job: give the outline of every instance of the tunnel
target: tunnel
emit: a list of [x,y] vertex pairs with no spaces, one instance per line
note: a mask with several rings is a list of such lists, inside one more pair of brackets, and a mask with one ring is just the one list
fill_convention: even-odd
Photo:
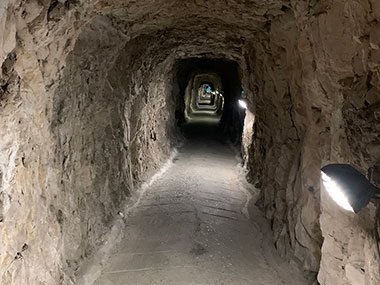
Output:
[[[380,3],[376,0],[309,0],[223,1],[143,0],[137,1],[107,0],[1,0],[0,8],[0,284],[269,284],[380,285],[380,206],[377,191],[380,186]],[[348,188],[358,187],[360,208],[350,211],[339,206]],[[334,180],[323,171],[335,167],[355,175],[346,181]],[[331,184],[340,191],[340,198],[331,196]]]
[[174,79],[176,86],[173,96],[179,98],[176,110],[176,120],[178,128],[189,135],[196,135],[196,125],[207,132],[207,125],[214,125],[214,129],[228,140],[240,147],[244,122],[245,112],[238,106],[238,101],[241,97],[242,90],[240,77],[238,69],[238,65],[236,61],[230,60],[203,58],[190,58],[177,61],[174,65],[175,74]]

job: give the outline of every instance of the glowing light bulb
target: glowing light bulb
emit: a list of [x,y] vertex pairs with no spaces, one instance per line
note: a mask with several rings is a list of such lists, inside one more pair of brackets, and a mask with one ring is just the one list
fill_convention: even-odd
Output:
[[239,100],[239,104],[242,108],[247,109],[247,105],[245,101],[243,100]]
[[329,195],[339,206],[348,211],[354,212],[354,211],[348,200],[348,199],[344,192],[338,184],[322,171],[321,170],[323,185],[324,185],[326,190]]

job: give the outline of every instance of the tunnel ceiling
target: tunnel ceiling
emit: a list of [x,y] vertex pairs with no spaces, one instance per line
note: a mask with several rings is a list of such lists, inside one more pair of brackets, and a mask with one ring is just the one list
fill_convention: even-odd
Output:
[[122,1],[113,1],[111,10],[106,4],[94,4],[94,13],[111,15],[124,22],[121,25],[130,38],[144,34],[157,34],[176,46],[176,52],[179,57],[204,56],[202,57],[220,56],[232,59],[241,57],[244,40],[254,38],[259,34],[264,36],[270,24],[271,19],[284,14],[288,9],[289,1],[214,1],[139,1],[135,3],[126,3]]
[[[61,35],[61,41],[65,47],[57,51],[66,55],[73,47],[82,27],[100,15],[106,15],[112,17],[112,22],[125,41],[143,35],[152,35],[166,39],[168,45],[172,45],[178,57],[203,56],[222,56],[228,58],[236,58],[241,57],[244,40],[250,38],[255,38],[259,34],[264,35],[272,19],[288,11],[289,1],[196,1],[192,2],[184,1],[90,1],[82,2],[70,0],[71,1],[42,1],[40,6],[34,2],[26,3],[14,12],[25,21],[25,28],[23,32],[19,32],[19,38],[25,42],[26,46],[42,36],[46,39],[39,45],[41,49],[37,53],[42,61],[49,52],[44,48],[48,45],[58,45],[51,42],[54,34]],[[5,55],[0,54],[0,58]]]
[[221,30],[220,24],[225,23],[229,28],[223,30],[232,34],[237,29],[246,30],[246,36],[250,32],[264,29],[267,21],[272,17],[283,14],[289,4],[289,1],[138,1],[134,2],[116,1],[112,1],[112,8],[108,8],[107,4],[94,3],[94,11],[103,14],[106,12],[121,19],[125,19],[133,31],[143,32],[144,30],[169,29],[173,28],[180,29],[186,29],[198,27],[208,27],[209,31],[213,30]]

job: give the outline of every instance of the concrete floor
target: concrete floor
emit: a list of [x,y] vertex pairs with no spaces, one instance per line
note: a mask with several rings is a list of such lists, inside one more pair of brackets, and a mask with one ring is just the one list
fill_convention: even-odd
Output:
[[273,285],[280,284],[303,285],[308,284],[300,272],[279,257],[272,244],[268,223],[254,206],[248,206],[252,219],[247,219],[246,211],[250,195],[243,187],[242,178],[239,172],[238,162],[229,146],[220,141],[211,129],[201,133],[193,133],[181,149],[173,164],[163,176],[154,183],[142,198],[140,204],[127,218],[127,225],[125,235],[104,267],[100,277],[94,284],[100,285],[119,284],[242,284]]

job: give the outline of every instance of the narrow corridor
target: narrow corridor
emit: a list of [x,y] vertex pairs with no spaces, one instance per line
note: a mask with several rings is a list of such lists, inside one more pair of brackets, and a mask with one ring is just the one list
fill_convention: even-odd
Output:
[[227,144],[218,139],[217,130],[209,126],[197,126],[188,131],[188,139],[175,159],[173,164],[162,177],[155,182],[142,198],[138,207],[126,218],[127,224],[125,236],[103,269],[100,277],[95,284],[99,285],[122,284],[265,284],[275,285],[279,284],[304,285],[308,283],[302,278],[302,273],[281,259],[274,248],[268,224],[257,209],[250,205],[251,220],[247,218],[247,207],[250,195],[244,188],[235,154]]
[[[380,285],[380,178],[380,0],[256,0],[238,1],[138,0],[0,0],[0,285],[19,285],[166,284],[225,284]],[[223,133],[211,126],[200,128],[199,123],[205,120],[210,124],[218,123]],[[227,138],[238,150],[230,148]]]

